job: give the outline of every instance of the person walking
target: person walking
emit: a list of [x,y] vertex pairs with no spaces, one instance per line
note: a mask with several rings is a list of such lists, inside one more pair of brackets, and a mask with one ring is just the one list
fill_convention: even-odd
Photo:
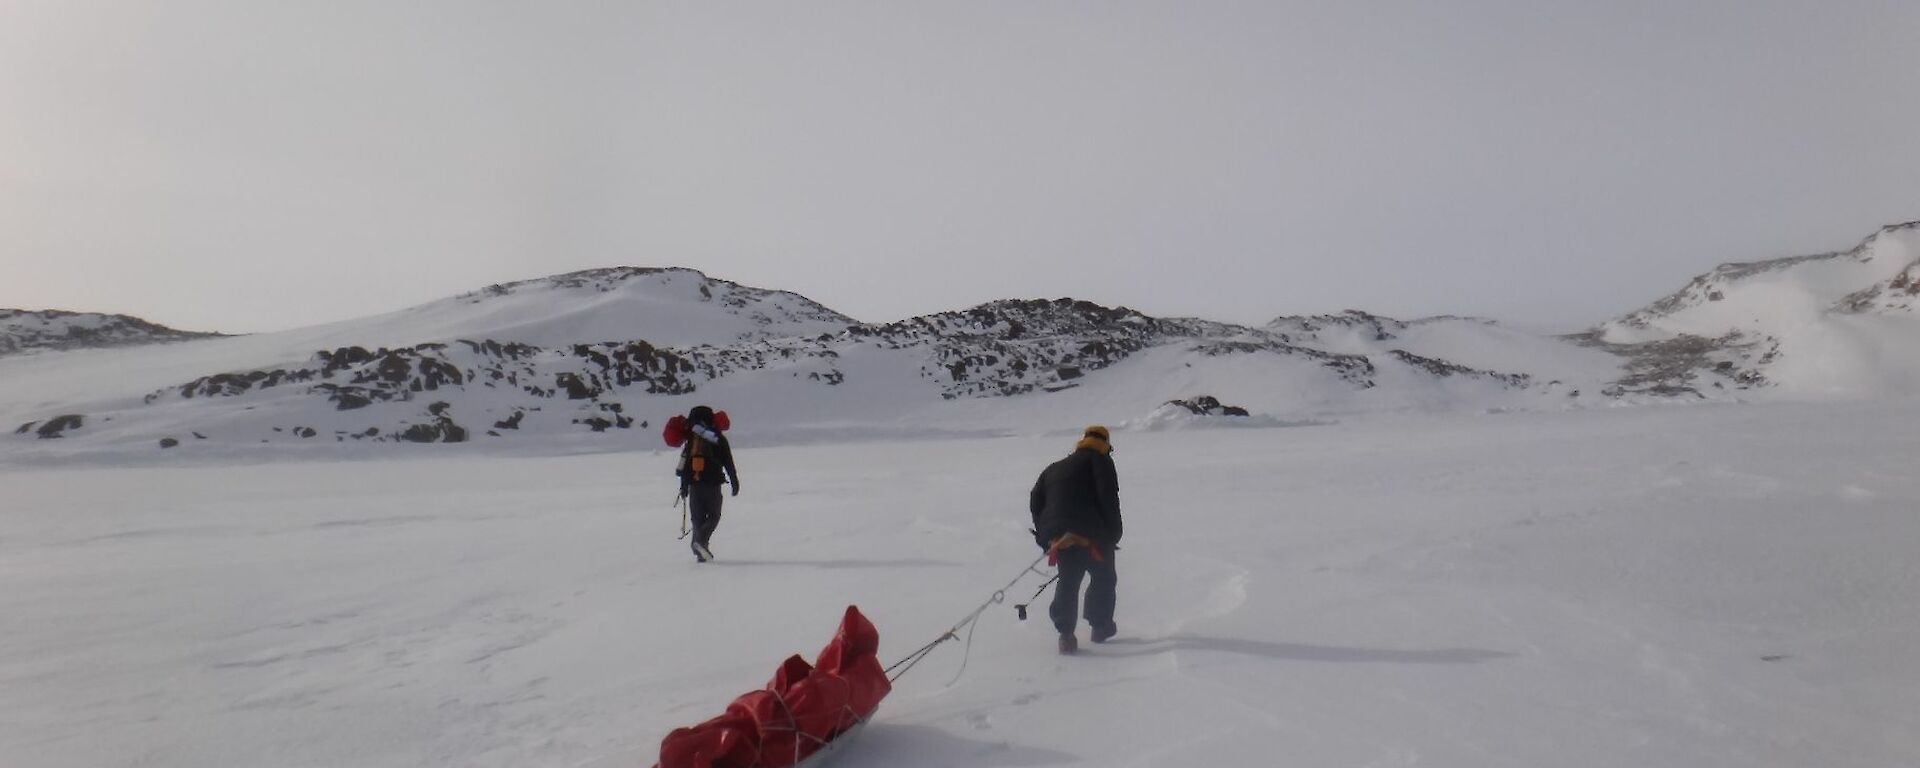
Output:
[[1123,531],[1118,494],[1117,471],[1113,461],[1110,432],[1105,426],[1088,426],[1070,455],[1052,463],[1042,472],[1030,494],[1030,507],[1036,543],[1049,553],[1050,559],[1058,568],[1058,584],[1048,613],[1059,634],[1058,651],[1069,655],[1079,650],[1076,635],[1082,579],[1088,580],[1084,615],[1091,628],[1090,640],[1101,644],[1118,633],[1114,618],[1117,596],[1116,548]]
[[686,418],[688,434],[676,472],[680,480],[680,496],[687,501],[693,527],[690,547],[698,562],[706,562],[714,558],[709,541],[720,523],[723,500],[720,488],[723,482],[731,486],[731,495],[738,496],[740,484],[729,441],[724,432],[725,424],[717,425],[713,408],[702,405],[692,408]]

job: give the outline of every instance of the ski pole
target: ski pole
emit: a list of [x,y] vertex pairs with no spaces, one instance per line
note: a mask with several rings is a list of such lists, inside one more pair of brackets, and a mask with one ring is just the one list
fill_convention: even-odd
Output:
[[683,540],[689,535],[690,531],[688,523],[688,514],[685,503],[687,495],[683,492],[676,495],[673,506],[680,508],[682,515],[681,528],[681,532],[678,538]]

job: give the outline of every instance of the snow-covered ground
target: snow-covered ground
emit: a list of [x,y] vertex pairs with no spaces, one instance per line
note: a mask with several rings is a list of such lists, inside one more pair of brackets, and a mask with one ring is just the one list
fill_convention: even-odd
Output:
[[[1127,537],[1121,556],[1120,639],[1063,659],[1043,618],[1014,619],[1040,580],[1029,576],[982,616],[969,652],[951,642],[906,676],[840,766],[1740,766],[1920,765],[1920,559],[1919,403],[1672,407],[1362,420],[1283,428],[1117,433]],[[881,629],[883,661],[903,657],[967,614],[1034,557],[1022,505],[1035,472],[1071,447],[1072,433],[1014,437],[737,447],[744,483],[714,543],[719,562],[697,565],[677,539],[669,454],[641,452],[512,459],[455,446],[390,446],[370,460],[152,467],[0,466],[0,766],[35,768],[125,766],[649,766],[666,731],[713,716],[736,694],[763,684],[784,655],[818,651],[847,603],[858,604]]]

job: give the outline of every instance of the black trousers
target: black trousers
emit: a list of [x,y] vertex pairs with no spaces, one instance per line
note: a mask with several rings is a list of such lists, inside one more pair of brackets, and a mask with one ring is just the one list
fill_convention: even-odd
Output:
[[692,524],[692,541],[703,546],[708,546],[710,539],[720,522],[723,499],[722,488],[718,485],[709,485],[695,484],[689,487],[688,505]]
[[1117,576],[1114,549],[1102,546],[1101,551],[1102,560],[1096,561],[1087,547],[1072,547],[1058,552],[1059,579],[1049,613],[1056,629],[1064,635],[1075,631],[1079,609],[1081,581],[1086,576],[1088,582],[1084,615],[1090,625],[1097,629],[1110,629],[1114,627]]

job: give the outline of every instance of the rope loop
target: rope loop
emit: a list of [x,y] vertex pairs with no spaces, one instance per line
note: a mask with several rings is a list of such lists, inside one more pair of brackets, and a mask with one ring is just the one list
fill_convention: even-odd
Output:
[[[1018,583],[1030,573],[1043,574],[1037,567],[1048,556],[1043,553],[1019,572],[1007,585],[993,592],[988,600],[972,611],[934,640],[884,670],[889,674],[889,681],[897,681],[941,644],[948,641],[959,640],[959,633],[962,628],[968,630],[961,664],[953,679],[948,682],[948,687],[957,682],[965,671],[970,654],[974,630],[977,626],[977,618],[993,605],[1003,604],[1006,598],[1006,591]],[[896,668],[900,669],[897,675],[893,673]]]

